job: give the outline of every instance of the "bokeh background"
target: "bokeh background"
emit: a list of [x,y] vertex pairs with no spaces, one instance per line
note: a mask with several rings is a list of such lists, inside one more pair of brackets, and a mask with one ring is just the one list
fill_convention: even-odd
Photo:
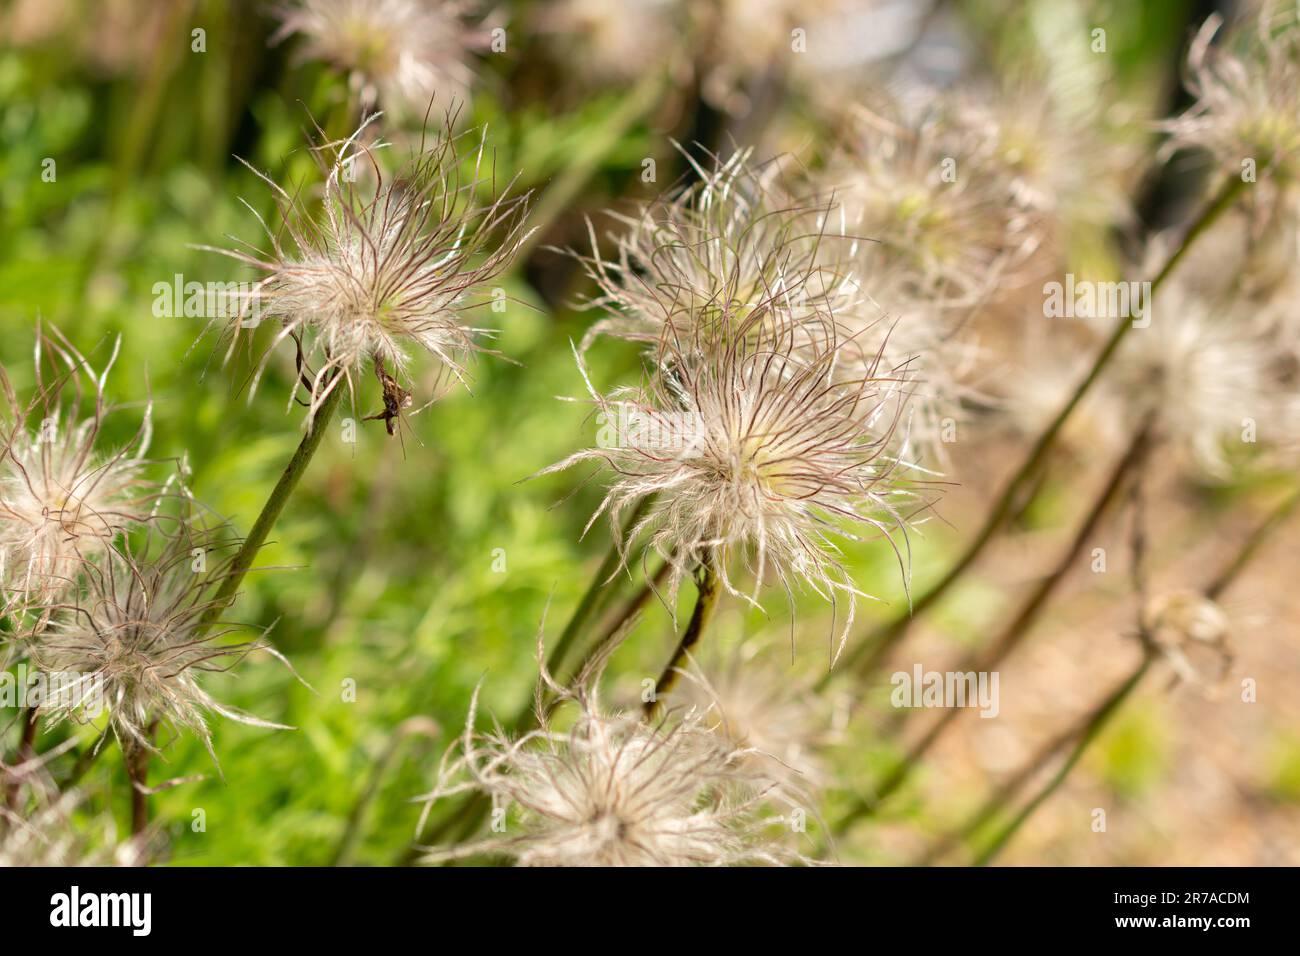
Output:
[[[583,394],[570,347],[594,318],[573,306],[589,289],[575,262],[545,247],[586,244],[585,216],[659,193],[688,171],[672,140],[725,151],[732,142],[813,161],[836,129],[836,104],[885,88],[1032,83],[1104,103],[1108,129],[1068,129],[1056,163],[1155,153],[1149,121],[1181,107],[1180,56],[1214,3],[975,0],[791,4],[770,0],[733,9],[721,43],[655,24],[669,4],[503,3],[473,18],[506,27],[507,50],[475,54],[466,125],[485,124],[496,168],[543,197],[560,181],[571,186],[523,263],[502,282],[511,298],[495,346],[520,364],[483,357],[472,365],[472,393],[455,388],[391,440],[377,421],[360,427],[355,445],[328,439],[263,554],[235,616],[262,627],[318,694],[301,687],[275,661],[254,659],[209,683],[217,698],[297,729],[279,732],[215,722],[219,775],[197,741],[175,739],[158,774],[207,776],[154,798],[172,864],[392,864],[405,854],[440,751],[462,725],[471,692],[481,679],[486,708],[512,715],[531,690],[539,625],[557,632],[608,546],[604,526],[579,534],[601,496],[580,471],[524,480],[595,438],[587,407],[558,399]],[[111,420],[109,438],[129,439],[143,403],[152,401],[159,474],[183,460],[197,498],[246,529],[299,438],[300,410],[285,410],[294,370],[288,350],[250,399],[247,354],[225,365],[202,320],[153,316],[155,282],[248,279],[233,262],[192,247],[260,235],[241,198],[269,213],[269,193],[235,156],[287,183],[312,179],[303,135],[347,94],[332,66],[300,57],[297,39],[271,44],[277,21],[266,3],[210,0],[5,0],[0,22],[0,358],[20,388],[28,385],[35,322],[53,323],[96,364],[123,338],[108,394],[129,407]],[[1218,697],[1159,678],[1145,686],[1000,859],[1011,864],[1300,864],[1300,595],[1294,587],[1300,529],[1283,529],[1223,602],[1234,624],[1233,683]],[[960,720],[898,796],[838,846],[841,860],[891,865],[910,861],[1133,667],[1133,609],[1126,579],[1078,567],[1019,654],[1002,668],[1000,718]],[[1049,562],[1107,464],[1084,443],[1068,448],[1036,505],[912,635],[894,663],[942,669],[984,638]],[[1208,484],[1156,466],[1149,477],[1151,568],[1157,586],[1198,587],[1262,517],[1278,478]],[[837,686],[824,707],[828,818],[866,791],[926,721],[898,724],[885,671],[864,686]],[[1015,436],[991,426],[983,439],[955,446],[940,515],[913,538],[913,572],[919,585],[944,570],[1019,456]],[[713,638],[719,648],[753,647],[801,681],[826,668],[829,616],[816,602],[799,608],[793,648],[789,609],[773,598],[764,616],[726,603]],[[1109,172],[1144,226],[1176,220],[1204,179],[1193,163],[1170,172],[1140,159]],[[652,602],[609,675],[612,688],[630,693],[665,660],[676,639],[668,610]],[[1080,269],[1112,270],[1135,233],[1081,211],[1061,229],[1060,255]],[[859,585],[885,603],[862,608],[868,625],[906,601],[892,551],[878,541],[849,550]],[[121,761],[103,760],[86,780],[86,812],[126,813]],[[598,387],[636,381],[641,359],[626,343],[601,342],[589,362]],[[815,55],[782,67],[791,23],[807,22]],[[1117,517],[1098,531],[1096,545],[1123,554],[1129,528]],[[1232,687],[1244,676],[1258,681],[1258,702],[1243,704]],[[1108,31],[1107,55],[1092,55],[1086,36],[1099,23]],[[670,62],[670,77],[648,97],[644,78]],[[1108,812],[1106,833],[1091,830],[1096,807]],[[656,182],[642,180],[645,158],[657,161]],[[195,808],[206,811],[206,831],[191,830]],[[41,180],[46,158],[56,162],[54,182]],[[419,126],[394,120],[394,139]],[[1032,287],[1021,305],[1040,309]]]

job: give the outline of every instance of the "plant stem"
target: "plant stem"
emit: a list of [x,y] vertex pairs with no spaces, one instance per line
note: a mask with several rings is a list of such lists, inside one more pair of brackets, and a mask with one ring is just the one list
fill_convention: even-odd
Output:
[[[1063,579],[1075,566],[1080,555],[1124,487],[1127,477],[1139,464],[1148,450],[1151,422],[1150,418],[1137,430],[1084,517],[1070,543],[1052,570],[1040,580],[986,652],[971,654],[955,669],[960,672],[990,670],[1008,657],[1023,640]],[[843,834],[857,822],[870,815],[909,778],[918,763],[945,731],[964,711],[960,708],[949,708],[943,712],[927,733],[911,748],[890,774],[877,788],[873,796],[860,798],[835,828],[836,834]]]
[[[1137,685],[1157,655],[1157,650],[1143,632],[1144,656],[1142,664],[1116,692],[1102,704],[1087,723],[1077,744],[1059,771],[977,858],[974,865],[984,866],[995,858],[1024,823],[1060,786],[1083,754],[1127,696]],[[1225,590],[1258,553],[1262,545],[1273,532],[1282,526],[1300,498],[1300,492],[1292,492],[1248,538],[1234,556],[1202,593],[1211,599]]]
[[[912,607],[881,627],[850,654],[847,664],[859,674],[869,673],[906,633],[912,621],[923,613],[951,588],[975,561],[999,531],[1008,517],[1028,504],[1025,493],[1034,494],[1033,483],[1062,429],[1078,405],[1107,367],[1132,326],[1131,317],[1121,317],[1084,377],[1052,421],[1035,442],[1026,458],[1008,481],[975,537],[944,576],[912,602]],[[1197,240],[1239,196],[1246,184],[1237,177],[1232,177],[1188,229],[1181,244],[1151,281],[1148,301],[1172,273]],[[818,688],[824,687],[830,680],[830,672],[819,682]]]
[[1049,739],[1016,771],[998,787],[981,806],[961,827],[948,833],[927,850],[913,865],[918,866],[929,866],[942,857],[956,845],[969,839],[989,822],[1007,802],[1018,793],[1040,767],[1053,758],[1083,731],[1084,722],[1075,722],[1064,731]]
[[[611,642],[617,639],[627,626],[642,610],[652,594],[662,585],[672,567],[666,560],[651,579],[644,582],[635,594],[626,601],[615,616],[610,619],[599,638],[592,644],[585,655],[566,680],[566,686],[570,686],[575,678],[586,670],[591,663],[607,650]],[[530,710],[530,719],[516,723],[516,731],[531,729],[536,723],[536,710]],[[548,707],[548,714],[554,711],[554,703],[553,699]]]
[[341,375],[335,377],[328,387],[330,391],[311,421],[309,430],[303,437],[223,578],[221,585],[200,622],[200,632],[215,624],[225,609],[232,601],[248,571],[321,443],[325,431],[342,397],[344,390]]
[[[546,659],[546,669],[553,675],[560,671],[582,629],[603,604],[612,589],[605,586],[623,558],[617,540],[610,548]],[[431,821],[402,856],[402,865],[411,865],[419,855],[418,846],[441,840],[452,832],[465,833],[477,827],[488,805],[479,793],[474,793],[463,798],[460,805],[436,822]],[[653,496],[648,496],[640,501],[622,525],[619,540],[625,550],[631,545],[630,537],[637,523],[652,504]],[[532,696],[521,708],[510,725],[516,733],[526,732],[534,727],[536,718]]]
[[1300,503],[1300,487],[1291,491],[1288,495],[1249,536],[1234,558],[1206,588],[1204,592],[1209,599],[1216,600],[1233,582],[1255,556],[1270,536],[1288,520]]
[[693,650],[697,646],[715,611],[719,594],[719,582],[713,564],[713,558],[709,555],[700,565],[696,577],[698,593],[691,617],[671,658],[659,676],[654,689],[654,696],[644,704],[643,713],[647,720],[653,719],[658,711],[663,698],[672,691],[680,677],[680,670]]
[[360,836],[367,810],[378,794],[384,777],[404,742],[411,736],[419,735],[434,739],[440,734],[437,724],[427,718],[413,716],[401,724],[394,733],[374,765],[368,783],[354,805],[329,865],[335,867],[350,865]]
[[974,865],[982,867],[991,863],[1026,821],[1061,785],[1087,749],[1106,726],[1123,703],[1139,684],[1149,669],[1154,657],[1153,651],[1149,648],[1144,651],[1141,663],[1117,689],[1103,701],[1086,722],[1077,743],[1063,764],[1043,788],[1039,790],[1014,818],[975,859]]
[[577,637],[590,618],[603,604],[611,589],[605,586],[621,562],[620,540],[624,550],[633,544],[629,539],[638,522],[652,504],[653,496],[647,496],[640,501],[626,520],[621,530],[619,540],[613,543],[546,659],[546,669],[553,675],[561,669]]
[[[149,746],[137,743],[124,752],[124,760],[131,790],[131,831],[133,837],[144,832],[148,825],[148,804],[147,779],[151,753]],[[156,729],[156,721],[151,723],[146,735],[146,743],[151,743]]]

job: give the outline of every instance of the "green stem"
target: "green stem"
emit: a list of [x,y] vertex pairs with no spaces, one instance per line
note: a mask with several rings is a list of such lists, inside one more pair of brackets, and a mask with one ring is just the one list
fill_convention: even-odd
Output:
[[698,591],[691,617],[671,658],[661,673],[655,685],[653,697],[644,704],[644,717],[648,720],[653,719],[659,710],[663,698],[671,692],[680,678],[681,670],[693,650],[699,643],[716,609],[719,593],[718,577],[713,565],[713,559],[709,556],[701,565],[697,572],[696,582]]
[[[1147,451],[1151,422],[1149,418],[1134,434],[1127,449],[1118,461],[1076,531],[1070,543],[1051,572],[1041,579],[984,654],[972,654],[956,667],[958,672],[991,670],[1012,653],[1030,631],[1037,618],[1063,579],[1076,564],[1080,555],[1124,487],[1126,478],[1137,466]],[[873,814],[880,804],[904,784],[920,760],[964,711],[960,708],[948,708],[930,729],[908,752],[876,790],[873,796],[860,798],[835,828],[836,834],[843,834],[857,822]]]
[[[870,672],[906,633],[912,621],[926,611],[956,583],[1001,529],[1008,516],[1026,505],[1025,492],[1033,493],[1032,485],[1060,433],[1078,405],[1107,367],[1132,326],[1131,317],[1121,317],[1085,376],[1052,421],[1034,443],[1028,455],[1009,480],[974,538],[955,563],[941,579],[912,601],[911,610],[906,610],[858,645],[848,658],[848,665],[861,675]],[[1227,183],[1188,229],[1181,244],[1151,281],[1149,301],[1172,273],[1198,239],[1239,196],[1246,184],[1235,176]],[[819,690],[830,681],[829,672],[818,684]]]
[[[996,857],[1023,824],[1060,786],[1083,754],[1127,696],[1138,684],[1156,656],[1156,649],[1144,632],[1144,656],[1142,664],[1130,677],[1094,714],[1087,724],[1076,746],[1059,771],[1000,833],[975,861],[975,865],[984,866]],[[1300,492],[1293,492],[1270,515],[1244,543],[1227,565],[1201,593],[1213,599],[1229,586],[1258,554],[1262,545],[1288,518],[1300,500]]]
[[[654,496],[650,495],[640,501],[624,523],[619,538],[611,546],[546,659],[546,670],[553,675],[560,671],[582,629],[608,596],[611,589],[605,586],[622,561],[622,554],[633,545],[630,538],[637,524],[652,504]],[[526,720],[527,713],[521,712]],[[517,719],[516,726],[522,721]]]
[[1095,710],[1085,725],[1077,743],[1063,764],[1053,776],[979,855],[974,862],[975,866],[984,866],[991,863],[1021,827],[1033,814],[1062,784],[1087,749],[1106,726],[1123,703],[1139,684],[1149,669],[1155,655],[1147,649],[1140,664],[1118,688]]
[[335,377],[330,386],[330,391],[310,422],[309,431],[305,434],[225,574],[218,590],[200,623],[200,631],[205,630],[216,622],[234,597],[269,533],[274,526],[320,444],[345,390],[341,377]]
[[[615,640],[627,625],[642,609],[655,589],[661,585],[672,566],[666,561],[651,580],[646,582],[624,604],[605,626],[600,637],[593,643],[581,661],[564,679],[564,686],[572,686],[577,675],[581,674],[592,660],[607,649],[611,641]],[[468,798],[455,815],[427,835],[429,839],[440,840],[455,829],[454,839],[465,839],[479,826],[487,812],[490,803],[478,792]],[[516,736],[532,731],[538,724],[537,707],[531,703],[516,719],[512,726]],[[557,702],[553,695],[544,705],[548,715],[554,712]],[[412,850],[406,862],[411,862],[419,853]]]
[[1263,545],[1274,532],[1286,522],[1300,504],[1300,489],[1294,489],[1287,496],[1250,535],[1235,557],[1205,589],[1205,595],[1212,600],[1217,600],[1223,591],[1227,589],[1255,556]]
[[[546,659],[546,670],[554,676],[560,672],[578,636],[591,618],[602,606],[612,589],[605,586],[621,563],[624,551],[632,546],[631,536],[638,522],[652,504],[654,495],[642,499],[624,522],[618,538],[611,546]],[[418,847],[440,841],[451,832],[465,833],[477,826],[486,811],[487,803],[479,793],[465,796],[458,806],[437,822],[431,821],[404,852],[400,863],[411,866],[420,855]],[[532,696],[523,706],[509,726],[517,733],[526,732],[534,727],[535,716]]]

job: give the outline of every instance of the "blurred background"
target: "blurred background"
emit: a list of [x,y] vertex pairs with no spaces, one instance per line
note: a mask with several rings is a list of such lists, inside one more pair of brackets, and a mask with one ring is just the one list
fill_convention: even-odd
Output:
[[[472,364],[472,393],[453,388],[395,439],[369,421],[352,444],[327,440],[262,556],[235,615],[262,627],[318,694],[304,688],[273,661],[253,659],[208,683],[217,699],[297,729],[277,732],[216,721],[220,776],[199,743],[182,737],[166,748],[166,776],[207,775],[154,799],[176,865],[396,863],[410,843],[439,752],[462,726],[472,688],[484,677],[483,704],[504,718],[526,700],[534,678],[537,629],[557,633],[608,547],[603,524],[580,536],[602,493],[580,470],[524,480],[595,439],[587,407],[557,399],[584,393],[570,348],[595,318],[575,306],[592,291],[576,262],[548,246],[589,248],[585,217],[613,229],[603,212],[654,197],[692,173],[674,141],[724,153],[738,144],[816,166],[845,123],[844,104],[941,88],[1034,89],[1079,107],[1051,129],[1054,170],[1075,179],[1049,254],[1076,271],[1114,276],[1148,230],[1178,221],[1202,191],[1207,171],[1191,159],[1157,163],[1153,121],[1186,107],[1181,68],[1189,40],[1217,3],[957,0],[675,3],[579,1],[452,6],[467,103],[461,124],[485,127],[495,169],[519,191],[536,190],[537,241],[503,284],[510,298],[495,346],[519,365],[484,356]],[[183,460],[196,497],[246,530],[300,437],[301,410],[285,408],[294,377],[292,350],[283,350],[250,400],[248,354],[226,363],[203,318],[156,318],[155,283],[248,279],[235,262],[193,247],[262,239],[253,211],[271,213],[271,196],[237,156],[284,184],[313,181],[305,136],[359,89],[300,36],[281,37],[273,4],[214,0],[3,0],[0,9],[0,358],[21,391],[29,386],[36,319],[55,325],[98,366],[123,336],[107,394],[128,407],[110,419],[109,443],[133,436],[142,404],[152,400],[159,474]],[[1018,864],[1298,864],[1300,853],[1300,595],[1294,587],[1300,525],[1282,529],[1221,602],[1233,625],[1230,679],[1218,695],[1159,676],[1134,697],[999,859]],[[1000,717],[959,719],[892,800],[838,842],[844,862],[911,863],[1132,670],[1134,606],[1123,574],[1093,574],[1081,560],[1018,654],[1002,666]],[[889,671],[949,667],[1008,616],[1024,588],[1045,570],[1108,466],[1084,435],[1064,448],[1037,501],[870,681],[835,685],[817,716],[827,819],[869,790],[930,721],[927,714],[903,718],[889,705]],[[1209,482],[1155,462],[1145,483],[1153,588],[1200,588],[1267,513],[1278,475]],[[913,538],[911,562],[918,586],[946,568],[1019,457],[1024,438],[992,417],[980,440],[954,445],[940,516]],[[826,670],[830,616],[818,601],[799,606],[793,647],[789,608],[773,597],[762,614],[724,603],[713,637],[721,655],[740,647],[802,682]],[[613,691],[629,695],[663,664],[676,639],[668,610],[652,601],[609,676]],[[857,584],[884,603],[863,604],[861,631],[906,603],[894,555],[881,541],[849,548]],[[601,341],[589,360],[597,388],[637,381],[641,358],[628,343]],[[86,778],[87,812],[123,812],[121,762],[104,761]],[[383,132],[400,144],[418,133],[422,111],[393,104]],[[1119,511],[1088,543],[1122,556],[1131,530]],[[1041,305],[1037,285],[999,301],[989,323]],[[1101,192],[1124,196],[1128,216],[1097,215]],[[808,55],[788,57],[793,29],[807,29]],[[1090,30],[1105,27],[1106,55],[1089,50]],[[1257,701],[1240,701],[1240,679],[1256,681]],[[364,414],[379,409],[378,390],[358,398]],[[1106,832],[1093,830],[1095,808],[1107,810]],[[190,827],[195,808],[206,811],[206,831]]]

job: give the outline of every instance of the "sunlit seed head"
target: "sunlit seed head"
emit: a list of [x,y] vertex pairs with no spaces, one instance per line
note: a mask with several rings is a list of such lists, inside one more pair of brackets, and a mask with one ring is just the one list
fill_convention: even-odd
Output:
[[1132,329],[1121,346],[1111,382],[1125,398],[1122,404],[1128,415],[1148,409],[1155,417],[1160,435],[1209,475],[1222,477],[1229,472],[1230,450],[1249,451],[1256,443],[1269,444],[1270,431],[1276,441],[1278,425],[1286,420],[1285,409],[1288,395],[1278,377],[1277,359],[1279,354],[1271,338],[1240,319],[1231,308],[1189,294],[1177,286],[1163,288],[1150,305],[1150,327]]
[[87,722],[106,712],[111,728],[124,746],[154,749],[154,727],[161,726],[191,733],[201,740],[215,762],[208,719],[212,714],[259,727],[284,728],[221,704],[204,687],[207,674],[229,671],[254,650],[265,650],[282,660],[263,638],[231,641],[238,628],[205,625],[203,617],[214,606],[210,596],[229,566],[211,535],[192,529],[160,544],[152,540],[139,550],[122,547],[106,550],[97,563],[86,565],[84,588],[56,610],[47,628],[30,639],[29,652],[33,664],[48,673],[76,675],[77,680],[41,708],[42,716],[51,721]]
[[[854,343],[839,339],[832,327],[819,341],[803,340],[807,327],[789,318],[755,315],[734,330],[705,332],[697,341],[665,342],[655,372],[643,387],[592,396],[605,427],[596,447],[581,452],[546,470],[551,472],[582,462],[597,462],[608,474],[607,494],[592,521],[606,513],[617,535],[628,510],[650,498],[645,514],[619,545],[627,558],[631,540],[646,532],[650,548],[669,563],[669,603],[682,579],[703,563],[714,567],[725,590],[754,602],[769,570],[788,594],[801,582],[831,602],[847,601],[845,623],[836,654],[852,624],[858,591],[840,557],[839,542],[882,536],[895,541],[902,562],[906,520],[902,510],[915,492],[897,481],[887,450],[904,396],[892,376],[857,358]],[[752,594],[742,593],[733,582],[734,561],[743,561],[753,578]],[[855,378],[836,375],[839,360],[859,370]]]
[[764,831],[783,822],[773,811],[787,805],[754,770],[753,752],[736,747],[704,727],[694,714],[660,725],[644,722],[639,712],[617,712],[603,706],[596,692],[599,667],[572,689],[561,688],[543,669],[543,681],[576,711],[567,730],[558,729],[556,717],[543,710],[539,729],[514,739],[499,730],[489,733],[476,732],[477,692],[462,739],[443,761],[437,789],[426,797],[430,802],[466,791],[488,796],[504,825],[495,827],[500,835],[460,845],[430,849],[426,863],[482,855],[506,855],[522,866],[704,866],[788,863],[794,856]]
[[1162,125],[1169,136],[1168,149],[1194,148],[1209,151],[1221,172],[1231,176],[1243,176],[1252,165],[1258,183],[1286,185],[1300,177],[1300,27],[1294,9],[1285,9],[1279,4],[1265,4],[1252,29],[1236,29],[1214,46],[1210,45],[1223,23],[1217,15],[1208,19],[1195,39],[1189,52],[1187,86],[1196,101],[1183,115]]
[[616,5],[600,0],[556,0],[536,8],[533,18],[534,27],[554,48],[557,59],[590,82],[611,79],[626,80],[660,68],[681,43],[681,5],[675,0],[626,0]]
[[655,346],[668,336],[688,341],[714,325],[738,327],[757,314],[784,314],[817,326],[826,324],[830,310],[854,307],[863,296],[848,267],[848,242],[834,231],[840,221],[831,215],[832,198],[794,195],[778,163],[756,164],[747,150],[708,166],[695,165],[700,182],[642,206],[634,216],[613,215],[624,230],[613,237],[617,251],[607,258],[601,255],[593,229],[591,257],[579,257],[600,293],[589,305],[607,312],[609,317],[592,325],[583,346],[605,333]]
[[[279,204],[279,228],[265,227],[269,250],[215,250],[250,265],[262,274],[239,321],[225,328],[233,350],[252,311],[277,319],[280,328],[263,361],[263,368],[275,345],[289,338],[300,344],[304,376],[310,383],[313,416],[341,374],[352,391],[369,369],[391,369],[398,380],[407,380],[412,351],[426,353],[455,378],[464,382],[466,356],[482,349],[480,339],[488,332],[467,322],[467,314],[489,305],[487,283],[506,269],[525,236],[521,223],[527,197],[508,199],[497,188],[481,136],[466,156],[460,150],[468,134],[439,133],[393,175],[385,175],[378,159],[383,144],[365,146],[360,139],[374,116],[346,141],[318,147],[326,180],[319,207],[258,174],[274,191]],[[480,203],[479,191],[490,191],[492,198]]]
[[955,127],[938,114],[896,119],[863,110],[856,133],[829,163],[823,175],[828,188],[835,187],[845,219],[845,233],[858,238],[859,268],[868,281],[885,281],[917,303],[963,307],[987,298],[1034,249],[1038,240],[1025,214],[1013,201],[1013,184],[1005,167],[994,161],[980,129]]
[[[113,410],[104,397],[104,385],[117,352],[98,373],[55,331],[38,335],[36,396],[30,403],[20,406],[7,377],[0,372],[9,417],[0,454],[0,574],[8,610],[31,609],[52,600],[72,585],[84,562],[105,551],[121,534],[147,522],[160,489],[146,481],[143,470],[151,433],[151,411],[146,405],[138,431],[125,446],[112,450],[100,439],[104,423]],[[88,414],[82,409],[83,377],[89,380],[94,403]],[[48,382],[42,368],[45,358],[52,360],[55,378]]]

